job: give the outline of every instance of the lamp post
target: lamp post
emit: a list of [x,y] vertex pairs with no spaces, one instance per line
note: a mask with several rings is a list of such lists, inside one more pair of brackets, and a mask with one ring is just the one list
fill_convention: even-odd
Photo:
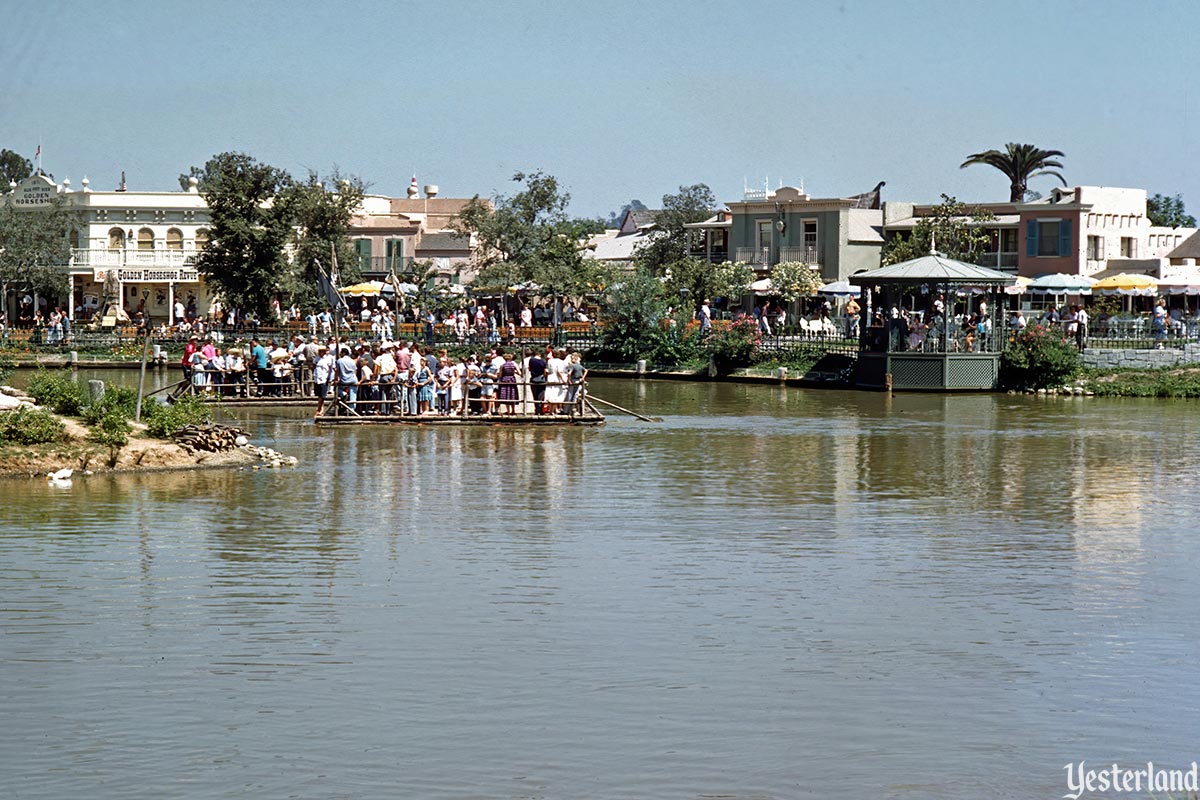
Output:
[[138,390],[134,421],[140,423],[141,413],[144,394],[144,385],[150,340],[150,321],[146,309],[146,302],[149,296],[149,289],[143,288],[143,316],[142,320],[144,343],[143,354],[140,367]]

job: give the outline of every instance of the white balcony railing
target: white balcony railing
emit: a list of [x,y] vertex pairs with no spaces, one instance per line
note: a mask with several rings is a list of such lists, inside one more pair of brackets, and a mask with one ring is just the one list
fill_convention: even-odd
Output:
[[799,262],[811,265],[815,265],[819,264],[819,257],[817,247],[795,246],[785,246],[780,248],[779,262]]
[[769,247],[737,247],[735,250],[735,261],[750,264],[770,264],[770,253],[771,251]]
[[735,249],[735,260],[753,265],[771,265],[782,262],[800,262],[815,266],[820,265],[818,248],[801,246],[785,246],[778,248],[778,258],[772,258],[772,249],[768,247],[739,247]]
[[173,269],[194,266],[199,254],[197,250],[142,250],[77,248],[71,251],[71,266],[78,269],[86,268],[95,269],[129,268],[148,269]]

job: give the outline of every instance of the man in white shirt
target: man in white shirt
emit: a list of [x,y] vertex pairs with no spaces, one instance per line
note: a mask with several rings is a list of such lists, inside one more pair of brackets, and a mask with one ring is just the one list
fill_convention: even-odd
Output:
[[395,345],[391,342],[385,342],[382,346],[382,351],[375,359],[373,375],[380,391],[380,414],[389,415],[393,414],[394,394],[398,370],[397,363],[393,355]]

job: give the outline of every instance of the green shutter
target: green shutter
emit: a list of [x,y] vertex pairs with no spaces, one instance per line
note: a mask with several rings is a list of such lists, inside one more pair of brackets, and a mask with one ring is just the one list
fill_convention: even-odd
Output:
[[1027,221],[1027,256],[1033,257],[1038,255],[1038,225],[1037,221],[1032,219]]
[[359,271],[369,271],[371,264],[372,242],[368,239],[359,239],[355,241],[355,250],[357,256]]
[[394,270],[398,273],[403,271],[404,267],[404,240],[398,239],[389,239],[387,242],[387,266],[389,270]]
[[1059,224],[1058,251],[1058,256],[1065,256],[1070,254],[1072,238],[1071,219],[1064,219]]

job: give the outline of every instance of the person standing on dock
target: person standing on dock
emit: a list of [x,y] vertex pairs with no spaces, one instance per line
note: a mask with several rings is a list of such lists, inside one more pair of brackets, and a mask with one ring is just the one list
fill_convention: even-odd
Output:
[[567,409],[569,414],[574,415],[578,409],[580,394],[588,372],[582,363],[582,359],[579,353],[575,352],[570,355],[567,361],[567,381],[568,385],[567,396]]
[[410,391],[408,387],[412,354],[412,342],[402,342],[401,346],[394,356],[397,369],[395,386],[393,390],[397,395],[397,407],[393,412],[402,415],[407,415],[414,406],[410,405],[409,398]]
[[320,344],[317,348],[318,355],[313,368],[313,374],[314,392],[318,400],[315,416],[320,416],[323,412],[335,364],[335,359],[329,351],[328,345]]
[[374,374],[378,389],[380,405],[379,413],[383,415],[392,415],[395,401],[394,392],[397,378],[398,366],[393,354],[395,346],[391,341],[383,343],[381,354],[375,359]]
[[357,389],[357,362],[352,356],[349,347],[342,346],[340,356],[336,362],[336,377],[340,388],[341,398],[346,404],[352,413],[356,413]]
[[535,414],[542,414],[544,410],[544,405],[547,379],[546,374],[546,361],[535,349],[528,360],[528,367],[527,372]]

